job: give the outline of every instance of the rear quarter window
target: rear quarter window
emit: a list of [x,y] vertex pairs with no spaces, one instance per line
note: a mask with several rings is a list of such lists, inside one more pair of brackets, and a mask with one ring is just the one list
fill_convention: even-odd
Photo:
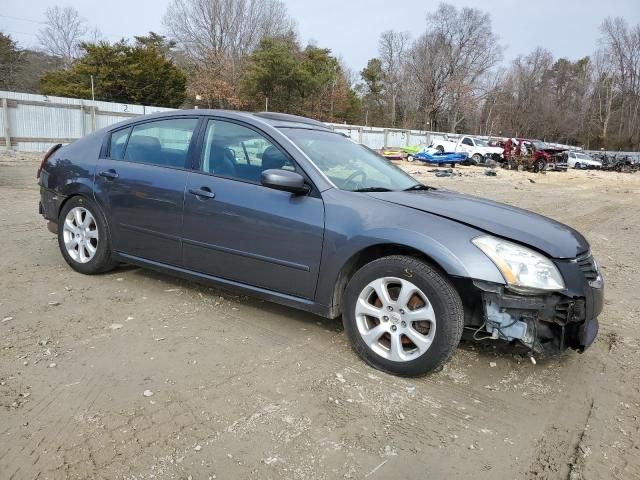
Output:
[[112,133],[111,135],[109,147],[109,158],[114,159],[121,160],[124,158],[124,154],[127,140],[132,129],[133,128],[129,127]]

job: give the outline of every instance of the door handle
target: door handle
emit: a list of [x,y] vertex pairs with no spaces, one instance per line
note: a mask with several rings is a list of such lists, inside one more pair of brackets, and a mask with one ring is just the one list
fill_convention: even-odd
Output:
[[103,171],[99,173],[99,175],[107,179],[112,180],[118,178],[119,176],[115,170],[111,169],[105,171]]
[[209,199],[215,197],[215,193],[212,192],[210,188],[206,187],[202,187],[199,189],[189,189],[189,193],[190,193],[200,198],[205,198]]

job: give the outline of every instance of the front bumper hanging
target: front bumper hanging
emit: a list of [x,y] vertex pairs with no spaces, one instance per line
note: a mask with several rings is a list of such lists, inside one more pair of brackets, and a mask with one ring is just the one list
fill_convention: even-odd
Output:
[[482,323],[474,335],[476,339],[497,339],[520,342],[537,355],[553,355],[570,348],[582,352],[592,344],[597,335],[599,326],[597,316],[601,312],[603,303],[603,290],[602,281],[600,277],[600,288],[594,288],[585,280],[573,291],[578,294],[554,293],[535,295],[524,295],[512,292],[502,285],[498,285],[485,282],[474,282],[475,287],[480,291]]

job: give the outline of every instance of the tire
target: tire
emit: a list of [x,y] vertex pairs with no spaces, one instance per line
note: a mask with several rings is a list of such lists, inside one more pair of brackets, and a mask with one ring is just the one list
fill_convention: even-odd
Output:
[[539,173],[544,171],[546,166],[545,162],[542,160],[537,160],[534,164],[533,169],[535,173]]
[[[462,334],[464,319],[462,302],[458,293],[448,279],[427,263],[408,256],[389,256],[372,261],[356,272],[347,285],[342,318],[344,327],[353,349],[365,362],[377,369],[400,376],[416,376],[426,374],[441,367],[449,358],[458,345]],[[387,301],[383,302],[376,292],[386,295]],[[370,337],[367,342],[363,336],[368,332]],[[418,343],[413,343],[410,336]]]
[[439,145],[435,147],[438,152],[440,153],[444,153],[444,147],[441,145]]
[[409,162],[413,162],[415,159],[413,155],[408,155],[406,159]]
[[482,162],[482,157],[481,155],[476,153],[471,157],[475,165],[480,165]]
[[63,205],[58,218],[58,242],[60,250],[66,262],[77,272],[89,275],[103,273],[113,269],[118,264],[112,260],[111,242],[108,224],[104,215],[95,202],[84,197],[77,196],[71,198]]

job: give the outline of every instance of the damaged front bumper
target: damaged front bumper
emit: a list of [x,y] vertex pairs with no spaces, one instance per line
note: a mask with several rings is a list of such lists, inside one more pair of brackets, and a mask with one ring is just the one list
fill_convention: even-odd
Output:
[[592,344],[598,332],[598,316],[603,309],[604,283],[596,263],[589,253],[575,259],[554,261],[565,279],[567,287],[561,292],[525,295],[511,291],[503,285],[477,281],[473,283],[480,293],[482,324],[476,331],[474,338],[478,340],[485,339],[500,339],[508,341],[519,341],[537,355],[553,355],[570,348],[581,352]]

